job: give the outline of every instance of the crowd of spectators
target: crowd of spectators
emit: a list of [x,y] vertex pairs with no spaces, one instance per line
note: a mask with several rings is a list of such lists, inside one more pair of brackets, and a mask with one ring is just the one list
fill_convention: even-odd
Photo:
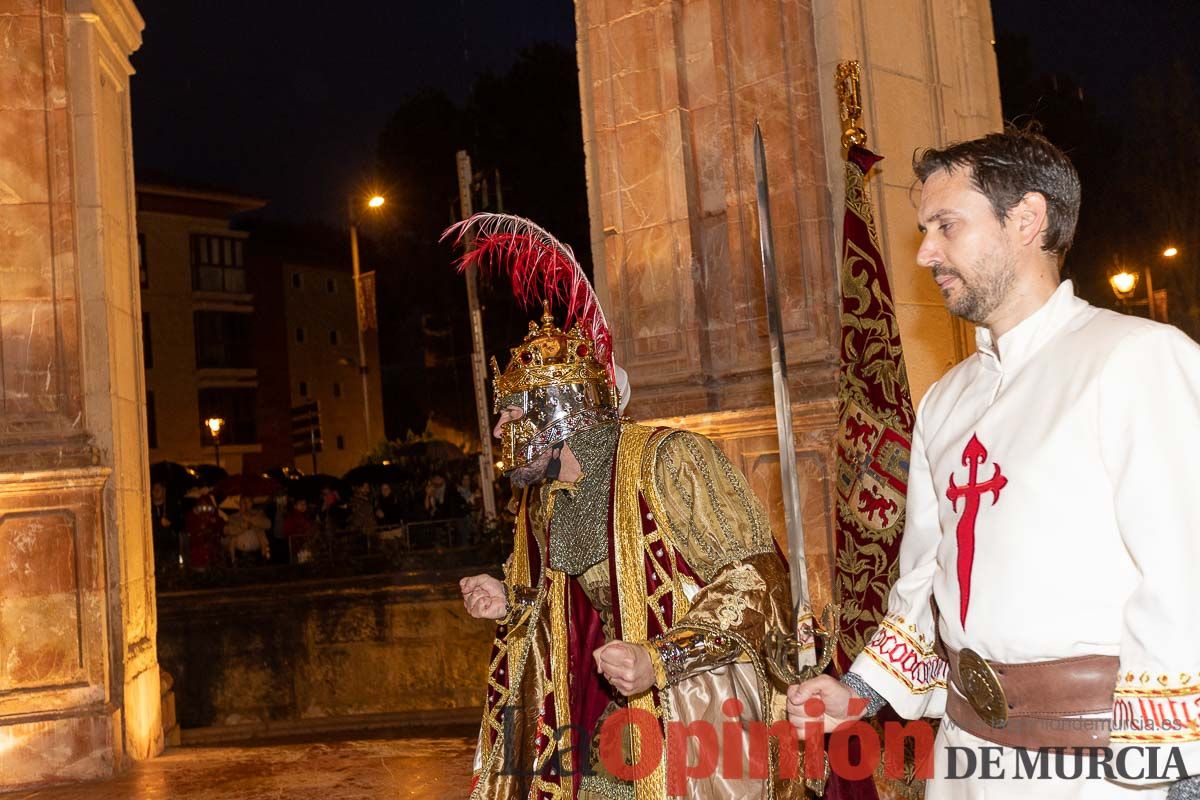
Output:
[[422,469],[420,464],[383,473],[355,470],[347,474],[348,481],[328,476],[281,476],[281,480],[259,479],[258,488],[269,487],[269,491],[260,495],[228,493],[229,480],[204,480],[188,469],[190,486],[180,486],[166,474],[152,470],[151,508],[156,566],[163,577],[248,569],[252,567],[344,563],[373,555],[394,566],[416,551],[454,551],[481,543],[497,526],[482,519],[478,472],[467,465],[444,465]]

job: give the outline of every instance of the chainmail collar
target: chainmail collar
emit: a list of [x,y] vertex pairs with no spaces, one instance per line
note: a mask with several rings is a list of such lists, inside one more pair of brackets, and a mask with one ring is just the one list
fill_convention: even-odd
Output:
[[571,436],[566,442],[580,464],[583,474],[574,484],[565,484],[556,481],[543,487],[543,504],[546,508],[553,494],[552,514],[549,524],[549,560],[551,568],[576,576],[608,557],[607,524],[611,491],[611,473],[620,431],[620,422],[614,422],[597,426]]

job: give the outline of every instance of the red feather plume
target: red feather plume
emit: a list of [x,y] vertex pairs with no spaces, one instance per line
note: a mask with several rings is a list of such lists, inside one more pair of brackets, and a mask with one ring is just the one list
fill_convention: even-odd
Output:
[[577,323],[593,341],[597,360],[606,365],[611,378],[615,379],[611,332],[595,291],[569,247],[528,219],[508,214],[478,213],[447,228],[440,239],[452,238],[456,245],[474,235],[473,247],[458,260],[458,269],[461,273],[474,264],[482,270],[507,273],[511,281],[514,295],[522,306],[528,308],[545,300],[566,306],[565,330]]

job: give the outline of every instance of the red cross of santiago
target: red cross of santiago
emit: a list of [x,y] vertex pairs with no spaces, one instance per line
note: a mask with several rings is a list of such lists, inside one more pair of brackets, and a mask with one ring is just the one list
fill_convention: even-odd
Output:
[[957,560],[957,572],[960,589],[960,620],[964,628],[969,602],[971,579],[975,548],[975,525],[980,506],[981,497],[991,491],[993,506],[998,501],[1000,492],[1007,483],[1007,478],[1002,475],[1000,465],[994,464],[994,475],[983,483],[978,482],[978,470],[987,461],[988,453],[974,433],[963,451],[961,463],[969,469],[967,483],[962,486],[956,484],[953,471],[950,476],[947,497],[952,502],[952,509],[957,511],[959,499],[965,499],[964,509],[957,526],[956,535],[958,551]]

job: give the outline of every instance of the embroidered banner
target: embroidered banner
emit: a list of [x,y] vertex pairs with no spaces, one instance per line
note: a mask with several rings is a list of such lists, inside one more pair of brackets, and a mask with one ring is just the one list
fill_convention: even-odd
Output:
[[914,417],[892,295],[878,240],[865,177],[880,157],[862,147],[851,147],[846,162],[846,198],[841,269],[841,365],[839,383],[839,431],[836,441],[835,598],[843,610],[842,636],[834,662],[839,673],[847,669],[883,620],[889,591],[897,576],[897,557],[905,516],[905,500]]

